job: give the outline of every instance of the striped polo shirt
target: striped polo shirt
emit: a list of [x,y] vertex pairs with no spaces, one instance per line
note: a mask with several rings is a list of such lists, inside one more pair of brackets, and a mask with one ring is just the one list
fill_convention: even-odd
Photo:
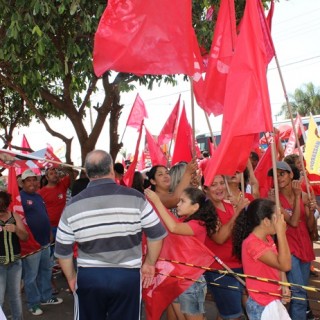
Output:
[[73,246],[76,241],[78,245],[78,257],[77,262],[79,267],[109,267],[140,268],[142,255],[142,233],[144,233],[150,241],[160,240],[166,236],[166,231],[149,202],[145,199],[144,195],[137,191],[117,184],[111,179],[100,179],[91,181],[88,185],[87,188],[70,200],[64,210],[59,223],[56,239],[55,254],[58,258],[70,258],[73,254]]

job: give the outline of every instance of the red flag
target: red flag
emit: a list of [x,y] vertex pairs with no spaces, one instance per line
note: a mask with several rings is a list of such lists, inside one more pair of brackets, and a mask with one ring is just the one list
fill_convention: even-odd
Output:
[[[149,288],[143,290],[143,298],[145,302],[147,320],[156,320],[160,319],[163,312],[170,303],[194,283],[190,280],[180,279],[168,276],[182,276],[186,278],[197,280],[202,275],[204,271],[203,269],[187,266],[166,261],[159,260],[156,264],[156,272],[158,272],[155,277],[152,284]],[[165,239],[159,257],[164,259],[191,263],[200,266],[209,267],[212,263],[214,261],[213,254],[206,246],[194,237],[190,236],[186,236],[176,235],[169,233]]]
[[[294,151],[296,147],[296,139],[295,134],[293,129],[292,129],[284,152],[284,156],[286,156],[294,153]],[[294,124],[295,129],[297,134],[299,135],[299,132],[301,132],[300,128],[303,126],[301,118],[299,114],[297,112],[297,115]]]
[[266,18],[266,21],[270,31],[271,33],[272,21],[274,10],[274,0],[271,0],[271,4],[268,14]]
[[159,145],[154,139],[153,137],[147,129],[145,126],[146,136],[146,138],[148,145],[149,154],[151,159],[152,165],[153,166],[158,165],[162,165],[167,166],[167,162],[168,162],[166,157],[162,151],[160,146]]
[[[269,97],[266,74],[267,65],[269,61],[269,48],[266,42],[265,33],[268,32],[268,28],[263,28],[261,12],[263,13],[260,0],[247,0],[243,19],[242,20],[241,31],[237,41],[237,46],[232,60],[226,85],[226,90],[221,142],[218,147],[213,157],[208,163],[205,174],[206,178],[205,185],[211,185],[215,175],[220,174],[232,175],[237,171],[241,172],[245,169],[251,149],[260,132],[265,132],[272,131],[272,122],[270,101]],[[264,24],[265,19],[263,14]]]
[[259,183],[259,187],[260,197],[264,198],[268,197],[268,192],[272,186],[272,177],[268,177],[268,174],[267,176],[269,170],[272,166],[272,161],[271,146],[269,146],[259,161],[254,171],[255,176],[257,179]]
[[186,107],[183,107],[180,119],[176,137],[174,150],[172,158],[172,165],[173,165],[178,162],[183,161],[184,161],[188,162],[192,160],[193,140],[192,133],[192,129],[187,119],[185,108]]
[[138,160],[138,156],[140,143],[142,134],[143,120],[142,121],[140,124],[140,127],[139,134],[137,142],[135,151],[134,158],[128,169],[124,175],[123,178],[124,184],[125,182],[126,186],[131,187],[132,185],[134,175]]
[[138,171],[143,171],[141,170],[145,169],[145,163],[146,157],[144,149],[141,153],[140,158],[138,162],[138,166],[137,164],[138,168],[137,167]]
[[95,36],[93,56],[95,75],[100,76],[108,70],[114,70],[121,72],[140,74],[184,74],[193,75],[193,54],[192,47],[194,31],[192,27],[192,5],[191,1],[182,1],[162,0],[158,6],[155,1],[133,0],[120,1],[118,0],[109,0],[106,8],[102,16]]
[[10,205],[10,210],[20,215],[20,217],[29,235],[28,241],[20,241],[21,251],[22,256],[38,250],[40,249],[40,245],[34,238],[28,226],[25,218],[24,211],[22,205],[16,177],[15,170],[13,167],[9,167],[8,184],[8,193],[11,193],[12,201]]
[[177,102],[174,108],[165,123],[158,137],[158,144],[161,145],[165,144],[169,142],[173,139],[174,134],[179,113],[180,101],[180,94]]
[[235,48],[236,40],[236,26],[235,13],[234,0],[222,0],[220,7],[216,25],[215,26],[214,35],[209,56],[207,69],[204,84],[204,102],[206,105],[206,109],[209,114],[213,113],[216,116],[222,114],[225,96],[226,82]]
[[133,104],[133,105],[128,118],[127,121],[126,126],[131,126],[131,127],[139,129],[144,118],[148,118],[148,116],[145,105],[138,93]]
[[[44,159],[42,160],[33,160],[33,162],[38,168],[42,168],[46,169],[52,167],[58,167],[61,162],[61,160],[53,153],[52,146],[50,149],[50,145],[47,144],[47,148],[39,150],[30,154],[27,155],[32,156],[38,157]],[[50,160],[56,162],[58,163],[54,163],[46,160]]]
[[[30,146],[25,135],[24,133],[22,137],[21,148],[26,148],[30,149]],[[22,173],[25,169],[23,168],[16,168],[16,175],[18,175]],[[29,151],[23,150],[21,150],[21,154],[22,153],[26,154],[29,153]]]
[[[25,134],[23,134],[21,146],[22,148],[26,148],[30,149],[30,146],[26,137]],[[20,152],[25,153],[30,153],[27,151],[23,150]]]

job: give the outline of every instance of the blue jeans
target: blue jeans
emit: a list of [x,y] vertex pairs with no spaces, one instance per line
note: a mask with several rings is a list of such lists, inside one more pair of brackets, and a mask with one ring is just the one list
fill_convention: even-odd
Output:
[[0,306],[3,306],[6,289],[7,289],[7,293],[9,298],[10,307],[12,315],[12,320],[22,320],[23,318],[21,298],[20,288],[21,282],[21,272],[22,274],[21,259],[15,262],[7,265],[0,265]]
[[52,263],[50,257],[50,247],[48,247],[35,254],[23,259],[22,261],[24,276],[25,289],[27,304],[29,309],[34,306],[38,305],[42,302],[49,300],[52,296],[51,276],[52,272]]
[[[214,298],[217,308],[220,314],[221,318],[226,319],[231,319],[240,317],[243,313],[242,304],[242,297],[243,285],[234,277],[230,275],[222,275],[216,272],[207,271],[203,274],[207,282],[207,287],[210,292]],[[235,268],[231,269],[236,273],[243,273],[243,268]],[[214,283],[218,285],[216,286],[209,283]]]
[[262,313],[265,308],[265,306],[263,306],[254,301],[250,296],[249,296],[246,303],[246,307],[247,315],[250,320],[260,320],[261,318]]
[[[304,263],[299,259],[291,254],[292,269],[287,273],[288,282],[292,283],[307,286],[308,284],[310,272],[310,263]],[[305,290],[301,288],[295,287],[291,287],[292,293],[292,298],[296,297],[303,298],[303,300],[298,300],[292,299],[290,303],[289,314],[292,320],[297,320],[306,319],[307,303],[307,294]]]
[[180,303],[180,309],[182,313],[192,315],[200,314],[204,314],[205,312],[204,303],[205,305],[205,297],[207,290],[205,279],[203,275],[199,277],[198,281],[202,281],[200,282],[195,282],[185,291],[177,298],[177,302]]

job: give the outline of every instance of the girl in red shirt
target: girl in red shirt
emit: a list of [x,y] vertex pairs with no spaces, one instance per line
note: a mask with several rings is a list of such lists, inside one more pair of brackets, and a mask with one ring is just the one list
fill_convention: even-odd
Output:
[[[242,261],[244,273],[250,275],[280,281],[286,281],[285,272],[290,270],[291,266],[290,251],[286,236],[286,223],[282,214],[276,214],[275,202],[267,199],[257,199],[249,204],[247,209],[242,211],[236,220],[233,232],[233,246],[235,255]],[[248,291],[249,297],[246,303],[246,308],[247,314],[250,320],[260,319],[264,311],[266,306],[276,300],[280,300],[282,294],[287,302],[290,295],[289,288],[285,286],[281,287],[279,284],[246,278],[246,286]],[[273,319],[289,319],[286,309],[280,305],[282,311],[285,315],[274,315]],[[277,248],[271,236],[277,234],[278,247]]]

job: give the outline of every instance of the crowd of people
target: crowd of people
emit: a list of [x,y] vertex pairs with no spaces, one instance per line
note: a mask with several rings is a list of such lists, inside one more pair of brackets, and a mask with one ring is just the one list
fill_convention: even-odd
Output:
[[[260,157],[252,151],[245,173],[237,172],[232,176],[216,175],[210,185],[205,185],[204,171],[209,158],[206,152],[204,158],[175,164],[170,169],[162,165],[155,165],[145,173],[135,172],[132,187],[126,186],[123,177],[126,169],[119,163],[114,164],[110,154],[101,150],[95,150],[86,155],[85,170],[76,181],[77,173],[70,169],[50,168],[45,171],[44,182],[40,184],[40,177],[29,168],[19,178],[21,203],[24,210],[25,220],[10,210],[11,195],[4,191],[0,192],[0,305],[3,305],[6,291],[13,320],[23,319],[21,299],[21,283],[23,283],[28,310],[35,316],[43,314],[42,305],[55,305],[63,303],[52,277],[53,268],[61,268],[75,299],[75,319],[85,320],[120,319],[138,320],[141,314],[141,290],[150,286],[154,280],[157,260],[168,233],[195,238],[210,249],[215,259],[209,269],[168,305],[166,312],[168,320],[205,320],[205,298],[208,290],[215,302],[219,313],[218,319],[309,319],[312,313],[309,307],[307,293],[303,286],[308,286],[311,264],[315,257],[311,241],[318,239],[316,219],[319,215],[319,190],[307,183],[308,175],[303,172],[299,156],[291,155],[276,163],[276,173],[271,168],[267,174],[278,181],[280,208],[275,205],[275,190],[271,188],[267,198],[260,198],[259,183],[253,174]],[[32,253],[21,259],[21,242]],[[271,280],[264,282],[254,277],[262,277]],[[241,274],[251,275],[245,278]]]

